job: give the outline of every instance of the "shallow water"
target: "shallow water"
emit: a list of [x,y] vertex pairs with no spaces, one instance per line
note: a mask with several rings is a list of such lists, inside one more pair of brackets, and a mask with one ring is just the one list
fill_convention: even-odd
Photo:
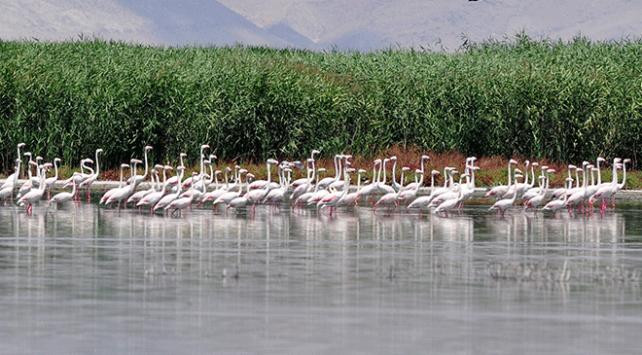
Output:
[[476,207],[448,218],[400,214],[376,217],[369,209],[341,213],[332,218],[309,212],[296,213],[259,208],[255,215],[213,215],[211,211],[197,209],[181,218],[152,217],[134,212],[99,209],[93,204],[61,210],[36,208],[32,217],[10,207],[0,207],[0,353],[255,353],[481,353],[508,354],[549,352],[569,354],[639,353],[642,324],[642,303],[639,272],[642,268],[642,210],[625,210],[600,216],[571,218],[564,214],[556,218],[518,213],[502,219]]

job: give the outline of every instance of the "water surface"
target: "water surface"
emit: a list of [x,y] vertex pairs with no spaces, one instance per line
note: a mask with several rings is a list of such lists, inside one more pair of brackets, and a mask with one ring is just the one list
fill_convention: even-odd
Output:
[[508,354],[549,352],[566,354],[639,353],[642,312],[639,271],[642,267],[642,211],[624,210],[601,217],[546,216],[516,213],[503,219],[475,207],[448,218],[399,214],[386,216],[374,215],[370,209],[340,212],[336,217],[319,216],[314,213],[258,208],[254,217],[243,214],[214,215],[210,210],[195,210],[179,218],[142,215],[136,212],[99,209],[93,204],[59,210],[36,208],[32,217],[13,207],[0,207],[0,353],[276,353],[415,353]]

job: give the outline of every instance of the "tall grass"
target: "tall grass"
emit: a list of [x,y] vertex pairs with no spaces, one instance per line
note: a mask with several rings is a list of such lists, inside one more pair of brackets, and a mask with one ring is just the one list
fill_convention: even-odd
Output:
[[222,48],[159,48],[100,41],[58,43],[0,42],[0,171],[11,167],[16,142],[25,141],[29,149],[47,157],[59,156],[70,165],[99,147],[105,148],[104,160],[111,168],[140,152],[145,143],[153,145],[156,160],[176,157],[181,150],[196,158],[200,143],[210,143],[220,158],[258,159],[301,155],[317,147],[327,154],[344,151],[367,155],[393,145],[412,146],[435,151],[457,150],[467,154],[544,157],[561,161],[576,161],[601,155],[632,157],[637,164],[642,148],[642,40],[595,44],[581,38],[568,43],[532,40],[520,35],[511,43],[489,42],[475,45],[453,54],[423,52],[408,50],[389,50],[370,53],[347,53],[236,47]]

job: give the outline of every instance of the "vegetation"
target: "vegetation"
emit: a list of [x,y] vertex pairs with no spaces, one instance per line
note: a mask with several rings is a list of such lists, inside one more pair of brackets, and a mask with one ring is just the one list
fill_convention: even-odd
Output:
[[581,38],[568,43],[532,40],[521,35],[511,42],[489,42],[471,46],[453,54],[391,49],[372,53],[318,52],[237,47],[221,48],[160,48],[101,41],[57,43],[0,42],[0,172],[11,168],[17,142],[26,142],[29,150],[49,158],[60,156],[67,165],[76,165],[80,157],[91,156],[96,148],[104,147],[106,167],[114,167],[133,156],[140,156],[144,144],[154,145],[155,160],[174,159],[185,149],[194,158],[201,143],[209,143],[221,159],[259,160],[269,157],[299,157],[318,147],[327,155],[341,151],[368,156],[394,145],[434,151],[459,151],[480,156],[516,155],[576,162],[602,155],[629,157],[638,165],[642,138],[642,40],[595,44]]

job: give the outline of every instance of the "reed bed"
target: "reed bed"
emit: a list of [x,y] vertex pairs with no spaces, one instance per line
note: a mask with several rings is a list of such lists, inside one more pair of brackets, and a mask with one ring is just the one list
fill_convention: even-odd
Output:
[[300,158],[316,147],[327,157],[342,151],[368,157],[392,146],[438,152],[456,151],[479,156],[520,156],[547,159],[558,162],[592,160],[598,155],[630,157],[638,166],[642,144],[642,40],[596,43],[580,38],[570,42],[536,41],[522,35],[511,41],[475,44],[451,54],[404,50],[387,50],[370,53],[318,52],[247,47],[202,48],[160,48],[97,40],[64,43],[0,42],[0,171],[10,171],[17,142],[26,142],[29,150],[49,158],[60,156],[66,165],[76,165],[81,157],[92,156],[96,148],[105,148],[104,167],[112,168],[134,156],[140,156],[143,145],[154,145],[153,160],[173,160],[184,150],[196,161],[200,144],[209,143],[220,159],[258,162],[269,157]]

